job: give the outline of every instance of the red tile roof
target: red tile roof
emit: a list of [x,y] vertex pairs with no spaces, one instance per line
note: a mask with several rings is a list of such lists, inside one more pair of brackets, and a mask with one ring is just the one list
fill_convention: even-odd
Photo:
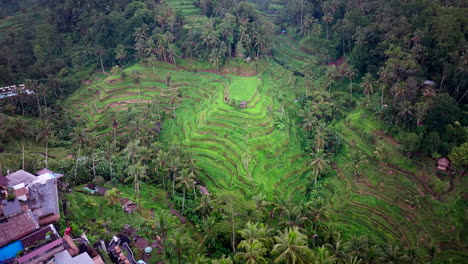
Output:
[[18,239],[32,232],[39,227],[31,211],[30,210],[24,211],[9,218],[4,222],[0,223],[0,247],[9,243],[14,240]]

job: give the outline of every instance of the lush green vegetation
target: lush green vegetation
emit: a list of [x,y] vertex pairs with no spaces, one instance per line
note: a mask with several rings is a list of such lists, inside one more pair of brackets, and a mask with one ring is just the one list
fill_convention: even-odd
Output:
[[[58,225],[61,229],[70,221],[77,233],[85,231],[93,242],[119,232],[129,223],[139,235],[152,242],[158,235],[163,238],[161,254],[152,254],[148,263],[326,263],[462,263],[468,260],[466,220],[467,117],[466,4],[459,1],[351,1],[329,0],[317,1],[285,0],[240,2],[219,0],[179,1],[40,1],[41,8],[33,1],[0,2],[0,84],[7,85],[23,82],[34,92],[0,100],[0,172],[22,168],[32,171],[45,167],[65,173],[65,180],[73,185],[73,192],[62,194],[68,210]],[[84,191],[83,184],[91,181],[111,189],[105,197],[92,196]],[[118,197],[128,198],[141,205],[137,213],[125,215],[118,203]],[[449,157],[452,162],[449,172],[437,171],[436,164],[439,157]],[[201,194],[196,184],[208,187],[209,195]],[[247,108],[239,108],[240,101],[247,101]]]

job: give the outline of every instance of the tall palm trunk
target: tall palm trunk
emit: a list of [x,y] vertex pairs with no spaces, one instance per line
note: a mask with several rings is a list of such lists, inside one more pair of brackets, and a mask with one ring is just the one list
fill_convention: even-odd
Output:
[[46,153],[45,158],[45,168],[48,168],[48,142],[46,139],[45,146],[45,155]]
[[92,162],[93,172],[93,176],[96,177],[96,173],[95,158],[94,151],[93,149],[91,156],[92,154]]
[[172,192],[173,197],[175,194],[175,177],[173,174],[172,176],[173,180],[172,178],[173,181]]
[[183,201],[182,214],[184,212],[185,204],[185,195],[186,191],[184,187],[183,192]]
[[22,137],[22,168],[24,171],[25,167],[25,152],[24,141],[24,137]]
[[102,70],[103,74],[106,73],[104,69],[102,58],[102,56],[100,53],[99,57]]
[[81,150],[81,145],[80,145],[78,150],[78,154],[76,158],[76,163],[75,168],[74,175],[75,181],[77,177],[77,171],[79,158]]

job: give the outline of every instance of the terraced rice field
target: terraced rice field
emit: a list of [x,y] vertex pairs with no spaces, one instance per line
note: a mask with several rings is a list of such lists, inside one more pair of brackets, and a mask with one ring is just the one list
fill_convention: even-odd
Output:
[[[340,135],[346,143],[344,151],[335,160],[333,166],[337,176],[326,179],[324,184],[329,202],[329,216],[337,226],[352,233],[364,235],[370,233],[376,234],[384,241],[399,241],[402,245],[417,248],[429,248],[433,245],[437,248],[447,250],[455,250],[460,252],[451,257],[456,259],[468,256],[463,253],[463,235],[464,229],[463,225],[464,213],[460,196],[464,191],[462,186],[466,186],[466,179],[453,177],[453,190],[448,187],[441,195],[437,195],[431,187],[430,180],[435,178],[435,169],[424,164],[405,158],[398,150],[398,146],[391,138],[376,135],[376,131],[379,127],[379,123],[368,116],[363,112],[355,112],[336,125]],[[355,175],[352,169],[353,160],[351,152],[357,152],[368,157],[366,161],[359,166],[359,175]],[[380,161],[374,157],[375,146],[380,144],[384,145],[385,159]]]
[[[236,76],[221,77],[221,84],[213,93],[211,97],[199,102],[183,103],[177,110],[178,119],[166,121],[163,133],[163,140],[170,142],[179,142],[192,152],[201,170],[202,180],[212,189],[221,189],[238,190],[248,196],[261,192],[268,195],[290,192],[299,195],[297,191],[305,189],[304,178],[308,172],[306,168],[306,158],[302,152],[298,138],[295,133],[295,127],[283,130],[278,129],[274,126],[272,112],[281,105],[273,98],[283,81],[281,77],[286,71],[277,64],[273,64],[257,76],[246,77]],[[230,95],[235,94],[238,98],[247,100],[247,108],[243,109],[230,105],[228,101]],[[213,80],[220,77],[213,74]]]
[[[221,80],[222,76],[213,77],[208,73],[201,72],[196,74],[180,69],[170,64],[161,62],[156,65],[157,70],[155,71],[150,67],[145,67],[141,65],[136,65],[125,70],[129,77],[123,80],[118,76],[106,76],[102,74],[94,75],[90,80],[92,83],[86,87],[79,90],[75,93],[67,100],[66,105],[70,111],[84,118],[88,126],[101,135],[110,133],[112,128],[112,115],[114,115],[118,124],[117,134],[122,135],[126,134],[128,127],[128,109],[131,108],[142,110],[151,102],[156,102],[156,107],[159,111],[164,112],[168,115],[172,114],[173,107],[177,108],[183,101],[188,104],[202,100],[202,98],[210,97],[213,90],[222,83],[216,82]],[[138,71],[142,73],[143,79],[140,85],[140,90],[132,81],[130,76],[133,71]],[[171,77],[169,87],[167,84],[167,76]],[[187,93],[188,88],[193,92]],[[217,79],[212,82],[213,78]]]
[[194,27],[192,26],[198,27],[203,25],[203,22],[207,20],[207,17],[202,15],[202,14],[201,10],[194,5],[194,1],[190,0],[168,0],[167,3],[172,7],[173,7],[176,12],[181,12],[184,18],[184,19],[187,23],[186,27]]
[[309,54],[301,50],[297,42],[293,40],[287,35],[280,35],[275,38],[275,44],[272,52],[276,61],[289,70],[298,73],[302,73],[305,68],[307,61],[312,55]]
[[[468,258],[466,247],[468,231],[464,222],[465,214],[462,195],[468,180],[460,175],[456,175],[451,179],[443,179],[445,189],[439,194],[435,193],[433,183],[437,180],[434,165],[423,163],[404,157],[401,153],[400,147],[395,140],[380,133],[381,125],[373,116],[362,110],[350,114],[347,118],[333,125],[345,143],[343,151],[334,159],[332,165],[335,175],[324,179],[325,194],[328,205],[327,214],[330,221],[340,230],[344,230],[346,234],[375,234],[384,241],[397,241],[403,245],[421,249],[415,253],[428,258],[426,249],[434,247],[436,251],[435,263],[442,263],[451,257],[457,263],[461,263]],[[273,53],[276,60],[289,70],[301,73],[311,55],[301,51],[296,42],[287,36],[277,36]],[[358,175],[354,168],[355,151],[359,156],[366,155],[368,160],[358,165]],[[376,159],[374,151],[379,144],[384,146],[385,157]],[[302,82],[302,77],[296,75],[298,87]]]

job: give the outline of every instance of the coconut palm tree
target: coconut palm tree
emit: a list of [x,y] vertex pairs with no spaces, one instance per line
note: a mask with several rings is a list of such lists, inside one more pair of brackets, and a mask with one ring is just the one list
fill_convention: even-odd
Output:
[[314,142],[314,148],[316,152],[319,152],[324,150],[326,142],[326,130],[325,125],[323,122],[319,122],[316,131],[315,129]]
[[334,82],[335,82],[339,75],[338,69],[337,69],[336,65],[332,64],[334,65],[329,66],[326,71],[327,81],[327,86],[329,90],[329,92],[331,91],[331,87]]
[[242,261],[247,264],[266,264],[268,263],[264,257],[263,257],[267,252],[267,250],[261,242],[255,239],[251,240],[249,239],[250,240],[245,240],[241,241],[237,247],[241,250],[244,250],[244,252],[240,252],[236,253],[235,258],[235,260],[240,261]]
[[274,263],[301,264],[312,263],[312,253],[311,249],[307,245],[307,237],[298,230],[298,227],[294,227],[292,228],[288,228],[283,231],[280,231],[278,236],[275,236],[276,243],[273,248],[272,253],[275,256]]
[[75,147],[78,147],[78,152],[77,152],[75,168],[74,175],[75,180],[77,177],[77,172],[79,160],[81,154],[81,150],[84,145],[84,144],[88,142],[88,134],[85,129],[80,127],[76,127],[72,132],[70,135],[72,139],[72,142]]
[[321,247],[317,247],[313,252],[313,254],[314,264],[335,264],[336,262],[336,258],[330,253],[326,247],[322,246]]
[[133,83],[137,85],[138,91],[139,102],[140,100],[141,102],[140,90],[141,80],[142,82],[143,77],[141,73],[142,72],[136,71],[132,71],[131,75]]
[[182,211],[184,211],[185,207],[185,203],[186,191],[192,189],[192,188],[194,185],[195,179],[193,174],[189,173],[187,168],[185,168],[180,171],[179,172],[179,177],[175,178],[178,183],[176,187],[179,189],[182,189],[183,193],[183,200]]
[[39,130],[36,137],[36,141],[39,142],[43,143],[45,146],[45,168],[48,168],[48,147],[50,142],[55,142],[58,140],[57,139],[49,121],[49,120],[45,119],[41,124],[39,128]]
[[351,163],[349,163],[349,166],[353,172],[353,175],[356,177],[360,176],[359,171],[362,164],[367,164],[368,162],[368,156],[359,151],[353,151],[351,154]]
[[213,210],[214,209],[213,206],[212,201],[210,197],[210,195],[203,195],[199,201],[200,201],[199,204],[195,209],[202,218],[206,218]]
[[133,180],[135,195],[135,199],[138,199],[139,209],[139,211],[141,207],[140,200],[140,188],[141,180],[146,179],[148,179],[148,176],[146,174],[148,168],[147,166],[142,164],[140,160],[135,164],[133,164],[128,167],[128,171],[129,177],[125,178],[125,182],[127,182],[131,180]]
[[168,231],[175,227],[174,223],[172,221],[174,217],[169,211],[165,210],[162,210],[157,213],[154,221],[155,221],[155,231],[163,237],[166,237]]
[[241,235],[241,237],[245,240],[252,240],[250,241],[256,240],[260,241],[264,246],[269,247],[271,244],[271,236],[273,232],[273,229],[268,228],[268,226],[262,223],[252,223],[250,220],[245,226],[244,228],[236,232]]
[[368,100],[370,94],[373,93],[373,79],[372,74],[368,73],[366,73],[363,78],[363,81],[360,86],[364,89],[363,94],[367,96]]
[[112,206],[114,211],[114,216],[115,214],[115,205],[119,203],[119,191],[117,188],[113,188],[109,190],[105,193],[105,198],[107,199],[108,203],[108,205]]
[[175,193],[175,184],[177,176],[178,173],[182,166],[182,164],[180,160],[180,157],[177,156],[171,160],[169,164],[168,174],[170,174],[173,182],[172,185],[172,194],[174,197]]
[[313,223],[314,222],[323,220],[326,216],[327,205],[323,197],[318,197],[313,200],[306,203],[305,205],[306,209],[310,212],[308,214],[310,218],[312,218]]
[[233,264],[233,263],[232,259],[228,256],[226,256],[223,254],[220,259],[214,260],[211,262],[214,264]]
[[[167,152],[163,151],[164,150],[159,150],[157,154],[156,153],[156,158],[152,161],[156,164],[155,169],[158,179],[160,176],[160,170],[163,171],[166,169],[166,164],[169,159],[168,156]],[[163,173],[161,176],[163,185],[163,189],[166,191],[165,179],[166,177]]]
[[350,86],[349,91],[350,89],[350,94],[352,97],[352,82],[353,78],[357,75],[356,74],[354,67],[352,65],[348,65],[345,70],[345,74],[348,78],[350,82]]
[[13,121],[9,127],[10,131],[10,134],[17,138],[21,139],[22,153],[22,168],[24,171],[25,167],[25,139],[33,135],[30,122],[24,119],[20,118],[14,118],[10,120]]
[[315,177],[314,180],[314,186],[317,182],[317,180],[319,176],[327,170],[329,166],[329,162],[325,155],[323,151],[318,151],[320,152],[311,153],[312,160],[309,165],[309,168],[311,168]]
[[281,215],[282,215],[282,220],[280,224],[281,226],[288,227],[297,227],[301,229],[302,230],[304,226],[305,223],[309,221],[307,214],[303,209],[302,205],[298,205],[293,203],[289,203],[288,205]]

